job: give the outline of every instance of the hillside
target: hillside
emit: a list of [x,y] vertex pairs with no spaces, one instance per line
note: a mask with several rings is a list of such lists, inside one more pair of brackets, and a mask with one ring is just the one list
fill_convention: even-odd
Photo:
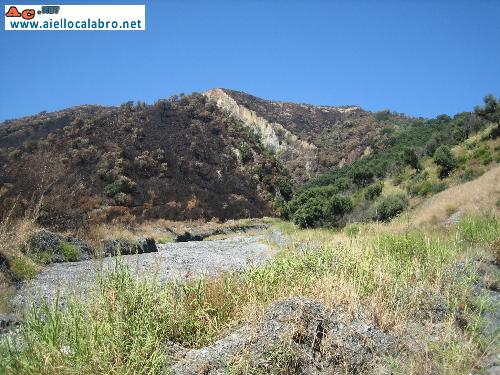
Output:
[[[327,187],[321,194],[354,195],[354,205],[341,197],[337,214],[355,210],[348,220],[356,221],[365,219],[366,204],[359,200],[366,186],[389,177],[403,181],[411,177],[414,186],[409,194],[418,195],[414,190],[429,176],[409,171],[402,155],[406,152],[416,160],[432,156],[439,145],[457,145],[487,126],[488,122],[474,113],[466,112],[450,117],[443,114],[434,119],[416,119],[386,111],[373,113],[356,106],[320,106],[264,100],[245,93],[224,89],[213,89],[201,94],[174,96],[151,105],[128,102],[119,107],[83,106],[6,121],[0,125],[0,217],[25,215],[27,207],[36,207],[39,224],[58,229],[78,228],[111,221],[125,223],[161,218],[170,220],[215,219],[220,220],[292,214],[307,201],[299,197],[304,188]],[[486,147],[478,146],[474,156],[490,163],[496,160],[496,144],[490,142]],[[469,170],[470,178],[478,177],[481,170]],[[465,172],[466,161],[462,157],[459,162]],[[334,219],[336,226],[346,221]]]
[[254,134],[223,113],[200,94],[193,95],[159,101],[151,106],[127,103],[119,107],[82,106],[53,113],[45,113],[0,124],[0,214],[4,216],[13,209],[15,214],[21,215],[26,208],[43,197],[39,218],[41,224],[59,228],[77,227],[87,223],[114,220],[125,222],[139,219],[160,218],[182,220],[197,219],[257,217],[272,214],[271,198],[275,193],[276,179],[286,180],[284,168],[265,149]]
[[[2,123],[1,201],[4,218],[0,222],[0,369],[5,374],[60,373],[144,373],[193,374],[202,370],[240,374],[369,374],[392,373],[419,374],[466,374],[487,372],[497,367],[499,307],[499,278],[500,138],[498,134],[498,102],[485,98],[485,107],[451,117],[442,115],[434,119],[411,119],[383,113],[387,125],[381,146],[304,183],[291,184],[285,156],[307,150],[313,137],[304,142],[309,125],[295,132],[260,119],[248,121],[249,108],[238,105],[233,113],[209,95],[194,94],[161,101],[152,106],[127,103],[118,108],[87,106]],[[278,213],[288,221],[271,218],[174,222],[169,220],[246,217]],[[275,129],[282,129],[285,141],[275,143]],[[301,105],[279,103],[293,111]]]
[[357,107],[318,107],[310,105],[267,101],[244,93],[228,90],[214,89],[204,93],[161,100],[153,105],[126,103],[119,107],[83,106],[6,121],[0,125],[0,215],[4,216],[12,210],[19,216],[43,196],[39,217],[40,224],[62,229],[106,221],[130,222],[139,219],[161,218],[178,220],[259,217],[276,213],[275,197],[290,199],[292,192],[292,181],[301,184],[339,164],[349,164],[363,156],[385,147],[388,137],[387,129],[394,128],[403,117],[386,113],[381,117]]
[[247,126],[253,129],[261,136],[263,144],[275,153],[279,160],[283,162],[296,182],[302,183],[327,171],[333,167],[350,164],[361,157],[377,150],[384,149],[391,130],[396,129],[399,123],[408,121],[409,118],[386,111],[375,113],[364,110],[358,106],[321,106],[265,100],[242,92],[224,89],[211,89],[204,94],[219,105],[218,106],[240,120]]

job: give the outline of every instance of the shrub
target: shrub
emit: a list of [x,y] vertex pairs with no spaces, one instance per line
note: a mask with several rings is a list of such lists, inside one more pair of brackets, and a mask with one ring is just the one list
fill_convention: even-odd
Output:
[[79,250],[76,246],[66,242],[61,242],[59,245],[57,250],[63,255],[65,261],[72,262],[79,260],[79,256],[80,254]]
[[360,230],[360,226],[356,224],[351,224],[347,226],[346,227],[344,230],[345,234],[350,237],[355,237],[359,234]]
[[450,149],[446,146],[440,146],[435,152],[433,157],[434,163],[440,167],[439,174],[441,178],[448,176],[451,171],[456,168],[457,162]]
[[301,228],[307,228],[319,226],[323,223],[323,210],[324,200],[318,197],[316,197],[308,200],[294,213],[293,218],[294,223]]
[[493,244],[493,242],[499,238],[500,232],[500,224],[498,219],[494,216],[489,217],[471,216],[465,216],[460,222],[457,229],[457,233],[458,237],[470,243],[481,244]]
[[351,198],[338,195],[336,188],[328,187],[324,188],[317,188],[306,190],[290,203],[289,207],[291,215],[295,224],[302,228],[318,227],[323,226],[339,226],[342,218],[345,214],[352,211],[353,205]]
[[398,215],[405,210],[408,206],[408,201],[405,195],[398,194],[383,197],[377,201],[375,205],[372,208],[372,219],[380,221],[388,221]]
[[27,257],[23,256],[14,256],[9,262],[10,270],[16,279],[21,280],[29,280],[33,278],[37,273],[37,269],[36,265],[32,260]]
[[383,188],[383,184],[382,182],[378,182],[376,183],[371,185],[367,187],[367,189],[365,192],[364,196],[366,200],[373,200],[379,196],[381,195]]
[[467,182],[475,179],[479,177],[483,174],[484,174],[484,170],[476,168],[469,168],[471,169],[466,169],[459,177],[459,181],[462,182]]
[[135,183],[127,177],[125,176],[119,176],[117,180],[110,184],[108,184],[105,188],[105,192],[108,196],[113,197],[117,194],[121,192],[125,192],[130,191],[135,187]]
[[426,180],[422,181],[414,180],[408,184],[407,189],[408,194],[414,196],[418,195],[424,197],[428,195],[432,195],[444,190],[448,187],[446,183]]
[[374,115],[375,119],[378,121],[385,121],[389,120],[391,116],[391,112],[388,110],[381,110],[383,111],[376,112]]
[[353,170],[352,169],[351,175],[353,182],[357,185],[361,187],[365,186],[369,184],[373,181],[374,174],[372,170],[371,170],[367,167],[360,167]]
[[274,184],[275,188],[275,190],[279,191],[279,192],[285,201],[289,201],[292,198],[293,194],[293,190],[292,185],[288,178],[287,178],[283,176],[279,176],[276,180]]
[[405,164],[408,165],[413,168],[417,171],[421,171],[422,167],[414,149],[412,148],[405,148],[402,153],[402,159]]
[[246,143],[243,143],[239,148],[242,163],[245,164],[249,163],[249,162],[253,161],[253,154],[252,149],[250,145]]
[[121,192],[118,192],[113,198],[115,202],[116,206],[117,205],[125,206],[129,204],[131,200],[129,195],[125,193]]

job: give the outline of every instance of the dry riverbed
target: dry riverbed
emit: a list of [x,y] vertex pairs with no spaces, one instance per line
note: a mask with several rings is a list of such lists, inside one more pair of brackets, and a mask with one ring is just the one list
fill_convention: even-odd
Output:
[[54,301],[59,293],[59,298],[64,302],[64,297],[70,294],[78,296],[96,286],[99,274],[111,270],[119,264],[127,266],[134,275],[157,280],[162,283],[173,281],[179,281],[207,276],[213,276],[226,271],[241,271],[250,266],[264,262],[272,257],[283,242],[283,237],[280,231],[262,231],[252,235],[244,234],[228,238],[208,241],[179,242],[163,244],[157,244],[158,252],[113,257],[75,262],[59,263],[53,264],[46,267],[28,283],[24,284],[19,290],[14,299],[15,305],[22,306],[43,300]]

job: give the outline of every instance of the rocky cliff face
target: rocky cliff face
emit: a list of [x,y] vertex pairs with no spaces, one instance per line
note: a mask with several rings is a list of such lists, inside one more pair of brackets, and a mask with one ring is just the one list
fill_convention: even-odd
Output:
[[216,103],[219,108],[229,113],[249,128],[253,129],[259,136],[263,144],[275,154],[284,160],[299,160],[303,168],[298,179],[303,181],[314,176],[315,174],[314,166],[317,162],[317,146],[313,144],[301,139],[295,134],[286,129],[283,125],[278,122],[270,121],[264,117],[260,116],[256,111],[250,109],[239,103],[225,91],[221,89],[213,89],[203,93],[207,98]]
[[286,165],[295,181],[301,183],[326,171],[334,166],[350,163],[377,148],[383,148],[386,138],[382,129],[394,126],[394,122],[400,118],[389,113],[384,119],[377,119],[376,115],[357,106],[316,106],[304,104],[270,101],[261,99],[245,93],[224,89],[211,89],[204,93],[208,99],[258,134],[263,144],[277,156]]

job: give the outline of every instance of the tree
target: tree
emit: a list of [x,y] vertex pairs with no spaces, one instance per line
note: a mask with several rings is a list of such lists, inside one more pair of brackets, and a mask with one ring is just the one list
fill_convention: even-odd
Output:
[[500,134],[500,101],[496,99],[494,95],[489,94],[483,99],[484,103],[484,107],[477,106],[475,109],[475,113],[480,117],[497,125],[493,130],[491,134],[491,138],[497,138]]
[[381,195],[383,188],[383,184],[382,182],[378,182],[369,186],[368,187],[364,195],[365,199],[371,201]]
[[293,188],[291,183],[289,179],[283,176],[279,176],[276,180],[274,186],[275,186],[275,190],[279,192],[285,201],[289,201],[292,199],[293,195]]
[[348,197],[336,194],[336,189],[330,186],[319,188],[312,188],[304,191],[297,197],[292,200],[288,206],[290,214],[295,224],[302,228],[319,227],[323,226],[330,227],[336,227],[340,226],[344,215],[352,211],[353,205],[352,200]]
[[372,218],[375,220],[384,221],[388,221],[402,212],[408,207],[408,200],[406,196],[399,194],[383,197],[373,206],[372,210]]
[[249,162],[253,161],[253,154],[252,149],[250,145],[246,143],[243,143],[239,148],[242,163],[245,164],[249,163]]
[[403,162],[413,168],[418,172],[422,169],[420,162],[418,158],[414,149],[412,148],[405,148],[403,151],[402,156]]
[[373,180],[374,175],[373,171],[372,171],[366,167],[358,167],[351,172],[352,179],[354,183],[360,187],[366,186],[366,185],[370,184]]
[[451,171],[456,168],[457,162],[451,151],[448,147],[443,145],[438,148],[435,152],[433,157],[434,163],[440,167],[439,174],[441,178],[448,176]]
[[441,144],[445,142],[445,138],[440,134],[433,134],[431,138],[427,143],[425,147],[425,151],[427,155],[432,157],[439,146]]

